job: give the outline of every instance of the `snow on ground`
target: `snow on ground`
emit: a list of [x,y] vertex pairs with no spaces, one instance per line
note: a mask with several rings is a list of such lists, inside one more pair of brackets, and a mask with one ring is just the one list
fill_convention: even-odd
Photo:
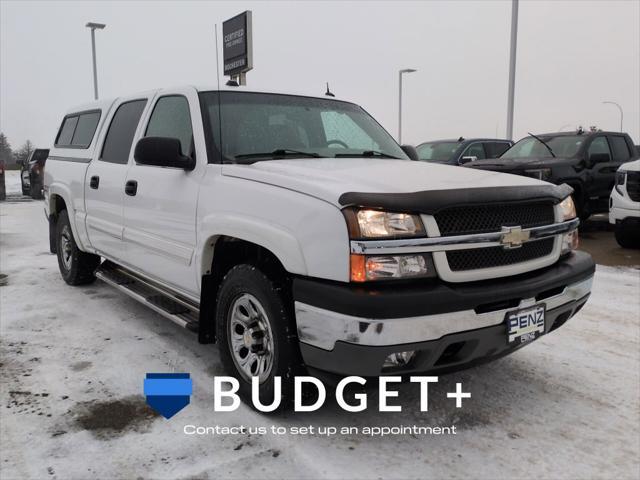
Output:
[[[0,382],[0,478],[285,478],[638,478],[640,474],[639,402],[640,382],[640,270],[627,268],[598,267],[592,298],[581,312],[560,329],[520,351],[491,364],[443,377],[429,392],[429,412],[420,412],[416,385],[400,386],[401,413],[378,413],[376,408],[357,414],[343,412],[332,402],[316,413],[260,415],[243,405],[233,413],[214,413],[212,398],[213,375],[224,375],[215,346],[198,344],[194,336],[101,282],[78,288],[67,286],[59,276],[56,257],[48,253],[47,228],[40,202],[0,203],[0,270],[7,275],[8,285],[0,287]],[[457,425],[458,435],[374,437],[356,435],[328,438],[324,436],[187,436],[182,431],[185,425],[276,426]],[[145,373],[174,370],[191,373],[195,389],[189,406],[169,421],[149,413],[141,393]],[[455,390],[456,381],[473,394],[459,410],[445,394]],[[370,405],[377,405],[375,393],[371,392]]]

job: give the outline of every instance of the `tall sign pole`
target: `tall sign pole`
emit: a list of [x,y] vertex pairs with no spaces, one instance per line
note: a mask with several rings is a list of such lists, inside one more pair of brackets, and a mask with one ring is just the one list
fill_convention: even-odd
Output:
[[240,85],[246,85],[246,73],[253,68],[252,33],[252,11],[246,11],[223,22],[223,74],[230,76],[231,81],[235,81]]
[[519,0],[512,0],[511,32],[510,41],[510,51],[509,74],[508,96],[507,127],[506,135],[507,139],[512,140],[513,136],[513,126],[514,104],[515,80],[516,56],[517,42],[518,12]]

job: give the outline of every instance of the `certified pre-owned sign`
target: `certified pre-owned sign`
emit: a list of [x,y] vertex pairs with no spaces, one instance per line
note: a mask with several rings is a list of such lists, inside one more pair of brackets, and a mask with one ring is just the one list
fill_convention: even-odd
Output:
[[252,42],[251,11],[246,11],[222,23],[223,25],[223,47],[224,75],[234,76],[248,71],[252,69]]

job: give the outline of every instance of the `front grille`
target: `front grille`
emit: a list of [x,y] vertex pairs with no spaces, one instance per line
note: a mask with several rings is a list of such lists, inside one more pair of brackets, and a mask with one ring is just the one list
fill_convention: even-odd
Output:
[[634,172],[627,172],[626,187],[627,192],[631,200],[636,201],[640,201],[640,172]]
[[448,251],[446,254],[451,271],[460,271],[482,269],[494,267],[506,266],[531,260],[546,256],[552,253],[554,245],[554,238],[546,239],[524,243],[521,247],[513,249],[505,249],[501,246],[495,247]]
[[438,225],[441,236],[470,234],[500,231],[503,226],[520,226],[525,229],[554,223],[555,219],[553,203],[547,202],[536,202],[538,203],[481,205],[471,206],[465,206],[446,208],[435,214],[435,219]]

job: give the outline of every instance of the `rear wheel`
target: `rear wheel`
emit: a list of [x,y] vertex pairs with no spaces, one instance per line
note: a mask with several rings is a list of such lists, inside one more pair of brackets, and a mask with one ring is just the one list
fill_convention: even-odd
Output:
[[279,408],[287,406],[292,397],[294,377],[301,369],[301,364],[294,319],[287,298],[286,291],[280,283],[269,278],[254,266],[245,264],[234,267],[225,275],[218,293],[216,321],[217,334],[222,362],[226,370],[240,382],[239,396],[251,406],[251,378],[257,376],[260,383],[260,401],[265,404],[271,404],[274,398],[274,377],[281,376],[282,388],[282,400]]
[[67,211],[63,210],[59,215],[57,223],[56,246],[58,261],[60,272],[65,282],[71,285],[80,285],[92,283],[95,279],[94,273],[100,262],[99,256],[83,252],[78,248],[73,235],[68,216]]

